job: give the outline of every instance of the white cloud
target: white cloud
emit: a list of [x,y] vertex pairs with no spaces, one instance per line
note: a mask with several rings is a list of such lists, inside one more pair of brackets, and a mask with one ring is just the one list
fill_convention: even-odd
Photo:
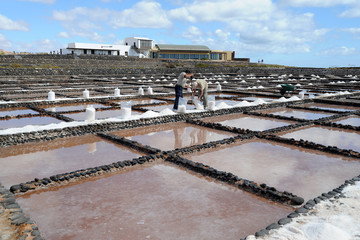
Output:
[[222,41],[228,41],[229,38],[231,34],[230,32],[224,32],[223,30],[219,29],[218,28],[215,32],[216,36]]
[[112,12],[109,23],[116,29],[121,27],[140,28],[167,28],[171,26],[171,23],[166,13],[162,8],[161,4],[155,1],[142,1],[135,4],[131,9],[127,9],[120,12]]
[[58,35],[58,37],[65,38],[69,38],[69,34],[66,32],[60,32]]
[[28,24],[22,21],[14,21],[10,19],[5,16],[0,14],[0,30],[12,30],[25,31],[29,31]]
[[343,29],[343,31],[348,32],[354,34],[360,34],[360,28],[346,28],[348,29]]
[[[200,2],[196,2],[192,5],[188,4],[182,8],[171,11],[170,16],[175,19],[180,19],[180,12],[185,17],[181,18],[185,21],[204,23],[210,22],[221,22],[224,27],[216,30],[212,30],[212,33],[207,32],[198,38],[196,34],[192,34],[189,28],[183,35],[197,44],[204,44],[214,49],[235,50],[236,52],[249,53],[259,52],[264,53],[279,53],[284,54],[310,52],[311,43],[321,40],[329,31],[328,29],[316,29],[314,21],[314,17],[313,13],[296,14],[280,9],[270,1],[264,0],[256,0],[228,1],[220,2],[207,0],[198,12],[207,12],[206,16],[198,15],[194,12],[199,6]],[[193,26],[192,29],[202,30]],[[259,8],[255,5],[266,6]]]
[[343,46],[339,47],[326,49],[318,53],[317,54],[317,55],[322,56],[346,56],[355,55],[359,54],[359,51],[355,48],[349,48],[345,46]]
[[120,11],[98,8],[91,9],[86,7],[79,7],[66,11],[53,11],[53,19],[60,22],[70,36],[80,36],[88,38],[95,41],[103,42],[105,39],[99,32],[109,29],[117,29],[121,27],[126,28],[167,28],[171,26],[171,23],[167,16],[166,12],[162,8],[160,4],[154,1],[141,1],[132,6],[132,8]]
[[281,0],[280,3],[283,4],[291,6],[300,7],[329,7],[339,5],[346,5],[357,4],[358,2],[358,0]]
[[184,37],[188,39],[192,39],[199,38],[203,36],[203,33],[199,30],[200,29],[194,26],[190,26],[182,35]]
[[351,18],[359,18],[360,16],[360,5],[358,2],[358,4],[354,6],[348,10],[345,11],[340,14],[340,17]]
[[186,4],[182,8],[174,9],[169,11],[169,15],[172,19],[181,20],[185,20],[193,22],[212,22],[210,21],[228,22],[235,19],[252,20],[261,20],[268,19],[273,11],[275,7],[271,0],[233,0],[215,1],[207,0],[205,1],[201,0],[197,0],[190,4]]
[[11,50],[8,48],[12,47],[12,43],[7,39],[6,38],[5,36],[0,33],[0,49],[2,49],[7,51]]
[[36,2],[51,5],[49,4],[53,4],[57,1],[55,0],[19,0],[21,1]]

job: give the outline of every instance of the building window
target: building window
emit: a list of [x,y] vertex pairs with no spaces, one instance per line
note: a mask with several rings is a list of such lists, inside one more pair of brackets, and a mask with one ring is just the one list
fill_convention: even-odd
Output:
[[200,59],[209,59],[209,55],[207,54],[201,54],[200,57]]
[[199,54],[190,54],[190,59],[199,59]]
[[169,54],[169,58],[172,59],[179,59],[179,54]]
[[95,50],[91,50],[91,54],[95,54]]
[[169,54],[160,54],[160,58],[169,58]]
[[109,50],[108,53],[108,55],[111,55],[111,50]]
[[151,40],[140,40],[140,48],[143,49],[150,49],[152,47]]
[[212,60],[219,60],[219,54],[217,53],[211,53],[210,57],[211,57]]
[[126,50],[125,52],[125,56],[127,57],[128,56],[128,52]]
[[83,54],[87,54],[87,50],[85,48],[83,51]]

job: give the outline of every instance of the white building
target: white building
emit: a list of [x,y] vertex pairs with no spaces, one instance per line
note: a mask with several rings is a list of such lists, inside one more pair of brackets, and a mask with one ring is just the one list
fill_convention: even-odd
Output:
[[129,37],[124,40],[124,45],[99,44],[87,43],[69,43],[67,48],[60,49],[60,54],[64,54],[85,55],[85,54],[92,55],[110,55],[127,56],[138,57],[142,58],[145,57],[149,57],[149,52],[153,45],[153,40],[146,38],[133,37]]

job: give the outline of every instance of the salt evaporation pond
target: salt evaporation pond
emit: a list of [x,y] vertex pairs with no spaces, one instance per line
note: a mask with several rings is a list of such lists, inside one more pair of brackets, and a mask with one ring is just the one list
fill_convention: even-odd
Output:
[[317,119],[331,116],[331,114],[322,113],[309,111],[303,110],[299,110],[287,108],[276,108],[276,109],[260,111],[263,113],[267,113],[281,116],[298,118],[300,119],[313,120]]
[[39,113],[35,111],[27,108],[12,108],[8,109],[9,108],[5,109],[0,109],[0,117],[9,116],[14,116],[28,114],[37,114]]
[[35,178],[42,178],[86,168],[99,166],[123,160],[129,160],[141,156],[141,153],[112,143],[95,136],[81,136],[54,140],[45,142],[32,143],[7,147],[2,149],[0,155],[0,181],[5,187],[10,188],[10,186],[33,180]]
[[[101,110],[103,111],[97,110],[95,113],[95,118],[98,119],[112,118],[121,117],[123,114],[121,110],[122,109],[117,109],[113,110]],[[86,112],[78,112],[80,113],[76,113],[62,114],[65,116],[73,119],[77,121],[82,121],[86,120]],[[139,112],[133,111],[131,111],[131,114],[134,115],[139,115]]]
[[292,209],[283,205],[266,200],[233,187],[178,168],[168,164],[157,164],[152,166],[138,166],[125,172],[76,184],[17,196],[17,202],[21,205],[24,212],[34,220],[41,230],[42,236],[46,239],[103,239],[106,235],[106,239],[175,239],[179,240],[198,239],[238,239],[253,233],[259,229],[265,227],[290,213]]
[[360,117],[356,117],[354,116],[355,117],[350,117],[337,121],[334,122],[338,124],[348,125],[355,126],[355,127],[359,127],[360,125]]
[[277,98],[262,97],[258,96],[260,97],[256,97],[252,96],[250,97],[242,97],[241,100],[251,101],[251,102],[255,101],[259,99],[266,101],[264,102],[269,102],[274,100],[275,99]]
[[245,115],[243,114],[233,114],[229,115],[214,117],[203,119],[203,121],[208,122],[219,123],[226,126],[234,127],[238,128],[249,129],[253,131],[262,131],[274,128],[291,125],[290,124],[292,123],[286,121],[270,119],[271,118],[263,118]]
[[38,116],[36,117],[14,118],[12,119],[4,120],[0,120],[0,129],[16,128],[23,127],[28,125],[32,125],[37,126],[45,125],[53,123],[59,123],[63,121],[58,120],[58,119],[46,116]]
[[62,112],[73,111],[84,110],[89,106],[91,106],[95,108],[107,108],[111,106],[108,106],[101,104],[88,103],[84,104],[83,103],[81,104],[65,104],[49,106],[39,106],[49,111],[56,112]]
[[310,104],[298,105],[300,106],[310,108],[316,108],[324,110],[330,110],[343,112],[348,111],[355,111],[360,109],[360,108],[351,106],[341,105],[328,104],[316,103],[312,103]]
[[342,149],[351,149],[355,151],[360,152],[360,134],[352,131],[339,129],[335,128],[326,127],[322,127],[312,127],[290,132],[286,134],[282,135],[282,137],[287,138],[293,138],[298,140],[302,139],[310,141],[327,146],[336,146]]
[[359,174],[360,170],[360,161],[353,161],[347,158],[305,149],[301,149],[293,146],[261,140],[253,140],[235,144],[220,148],[204,151],[186,156],[187,159],[208,165],[222,171],[230,172],[240,177],[260,183],[265,183],[270,186],[274,187],[278,190],[291,192],[308,200],[331,190],[339,186],[346,180]]
[[[132,105],[149,104],[160,103],[165,103],[165,101],[153,99],[132,99],[131,102]],[[130,100],[124,100],[122,101],[112,101],[115,103],[120,104],[124,102],[128,101]]]
[[171,123],[169,124],[163,124],[159,126],[151,126],[126,130],[117,131],[111,133],[121,137],[125,137],[137,142],[166,151],[167,150],[172,150],[178,148],[182,148],[194,145],[202,144],[207,142],[220,140],[226,138],[234,136],[236,134],[211,129],[194,125],[183,123]]

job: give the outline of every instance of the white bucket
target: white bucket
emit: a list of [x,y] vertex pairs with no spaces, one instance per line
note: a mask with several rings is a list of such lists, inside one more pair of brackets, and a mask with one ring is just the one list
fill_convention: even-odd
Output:
[[131,101],[127,101],[129,102],[122,102],[121,105],[121,117],[125,119],[132,117],[131,116]]
[[86,109],[86,117],[85,121],[91,121],[89,122],[95,121],[95,113],[96,111],[94,107],[92,106],[88,106]]
[[49,91],[51,92],[48,92],[48,100],[53,101],[55,100],[55,93],[53,91]]
[[147,90],[147,94],[152,95],[153,93],[153,89],[149,86]]
[[83,97],[85,98],[89,98],[89,92],[86,88],[83,92]]
[[120,89],[116,88],[115,88],[114,92],[114,96],[117,97],[121,96],[120,95]]

